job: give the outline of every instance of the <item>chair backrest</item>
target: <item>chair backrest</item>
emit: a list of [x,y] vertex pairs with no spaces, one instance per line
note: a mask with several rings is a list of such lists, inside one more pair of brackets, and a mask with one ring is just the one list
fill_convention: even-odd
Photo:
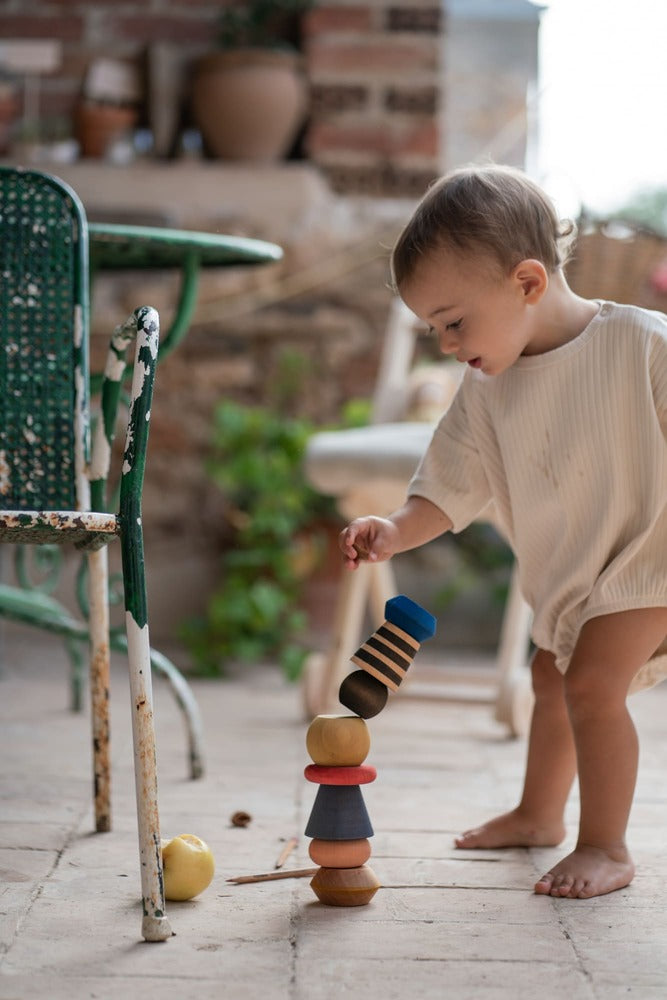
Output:
[[374,424],[411,420],[434,422],[448,407],[458,386],[461,375],[461,367],[454,362],[441,360],[412,369],[419,334],[426,328],[397,295],[391,302],[383,340],[376,382],[372,400],[370,422]]
[[89,455],[88,378],[88,239],[85,212],[74,192],[60,180],[37,171],[0,166],[0,509],[74,510],[89,507],[89,493],[86,472]]

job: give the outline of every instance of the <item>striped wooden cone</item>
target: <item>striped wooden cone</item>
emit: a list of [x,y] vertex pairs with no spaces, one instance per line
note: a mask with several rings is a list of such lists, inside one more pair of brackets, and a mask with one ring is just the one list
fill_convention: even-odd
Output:
[[[419,605],[402,594],[386,602],[385,609],[386,620],[358,650],[351,658],[354,663],[392,691],[397,691],[423,641],[435,635],[436,619]],[[345,690],[342,695],[347,698],[346,707],[350,707],[351,699]]]

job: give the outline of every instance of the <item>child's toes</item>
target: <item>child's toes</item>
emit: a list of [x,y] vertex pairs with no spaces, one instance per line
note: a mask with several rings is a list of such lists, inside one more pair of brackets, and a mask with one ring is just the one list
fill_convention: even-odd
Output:
[[577,878],[574,883],[572,893],[572,898],[586,899],[595,894],[592,890],[590,881],[583,878]]
[[540,878],[534,887],[534,892],[537,894],[549,894],[551,893],[554,877],[552,873],[548,872]]

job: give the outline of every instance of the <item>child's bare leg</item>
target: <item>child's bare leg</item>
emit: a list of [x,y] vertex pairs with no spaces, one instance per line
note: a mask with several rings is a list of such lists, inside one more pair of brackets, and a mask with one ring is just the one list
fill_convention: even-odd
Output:
[[637,734],[625,703],[630,681],[659,645],[667,632],[667,608],[647,608],[607,615],[588,621],[583,628],[565,678],[565,691],[577,752],[581,807],[579,835],[575,850],[542,877],[534,888],[537,893],[570,898],[586,898],[607,893],[626,886],[633,879],[634,867],[625,842],[625,833],[635,788],[638,754]]
[[519,805],[513,810],[497,817],[477,828],[466,831],[455,840],[456,846],[463,848],[494,848],[514,846],[555,846],[563,840],[565,833],[563,813],[576,770],[575,748],[564,693],[563,677],[556,669],[553,655],[539,649],[534,657],[531,669],[535,702],[529,735],[527,761],[523,792]]

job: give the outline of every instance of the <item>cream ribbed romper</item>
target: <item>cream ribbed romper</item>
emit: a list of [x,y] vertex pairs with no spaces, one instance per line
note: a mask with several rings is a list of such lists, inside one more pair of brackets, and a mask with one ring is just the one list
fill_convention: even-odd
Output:
[[[577,338],[545,354],[520,357],[512,367],[495,377],[468,368],[453,403],[436,428],[431,443],[410,484],[409,494],[425,497],[447,514],[456,533],[466,527],[489,503],[494,503],[496,520],[516,555],[522,592],[534,612],[532,638],[539,647],[555,653],[558,669],[565,672],[582,625],[593,616],[637,608],[667,605],[667,315],[603,301],[597,314]],[[634,681],[632,689],[653,684],[667,673],[667,640]]]

